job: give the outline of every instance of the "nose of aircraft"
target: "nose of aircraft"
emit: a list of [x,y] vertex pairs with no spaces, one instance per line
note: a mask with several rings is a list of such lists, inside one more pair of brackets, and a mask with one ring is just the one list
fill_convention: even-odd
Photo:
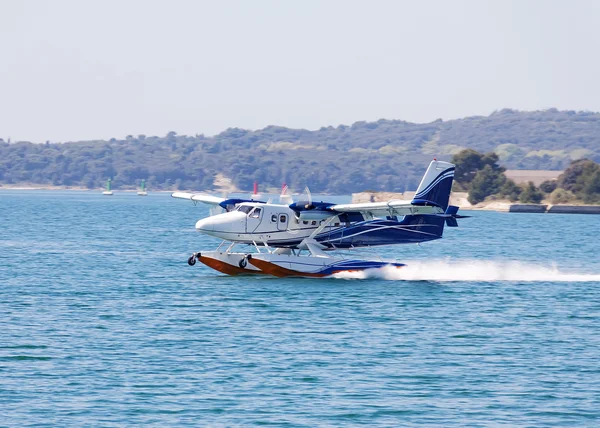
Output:
[[208,218],[198,220],[195,226],[196,230],[199,231],[214,231],[214,223],[210,217]]
[[210,234],[216,236],[220,233],[228,233],[232,232],[237,233],[241,233],[245,232],[245,223],[246,215],[244,212],[233,212],[225,213],[202,219],[197,222],[195,227],[198,232]]

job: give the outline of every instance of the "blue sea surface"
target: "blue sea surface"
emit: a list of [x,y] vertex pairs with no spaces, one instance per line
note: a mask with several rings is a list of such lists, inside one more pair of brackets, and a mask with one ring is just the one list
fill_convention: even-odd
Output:
[[194,251],[214,249],[219,242],[194,232],[195,221],[207,215],[209,209],[156,192],[144,197],[118,192],[110,198],[91,191],[0,191],[0,426],[278,426],[546,427],[600,427],[600,216],[475,212],[457,228],[446,229],[444,239],[420,245],[387,247],[374,253],[408,263],[406,270],[322,279],[224,276],[202,265],[188,266],[185,260]]

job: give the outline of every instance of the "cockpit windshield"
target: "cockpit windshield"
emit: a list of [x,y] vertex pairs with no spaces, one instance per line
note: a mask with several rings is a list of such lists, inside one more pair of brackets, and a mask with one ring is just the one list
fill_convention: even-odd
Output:
[[262,208],[251,205],[239,205],[236,207],[236,211],[239,211],[244,213],[248,215],[249,217],[254,218],[261,218]]

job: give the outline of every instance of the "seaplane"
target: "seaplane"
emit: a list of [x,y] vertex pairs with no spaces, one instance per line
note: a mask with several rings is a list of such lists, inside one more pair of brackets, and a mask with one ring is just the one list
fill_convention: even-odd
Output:
[[[229,275],[270,275],[278,277],[325,277],[344,272],[362,271],[386,267],[401,268],[406,265],[396,261],[366,260],[342,256],[338,254],[343,250],[401,244],[420,243],[442,238],[444,226],[458,227],[457,219],[466,217],[457,214],[459,207],[448,205],[456,166],[450,163],[434,160],[429,165],[412,200],[391,200],[383,202],[340,204],[325,202],[314,202],[307,188],[307,200],[295,202],[284,190],[278,204],[261,200],[218,197],[202,193],[174,192],[171,197],[185,199],[219,208],[222,212],[197,221],[195,228],[198,232],[223,240],[216,250],[196,252],[189,257],[188,264],[192,266],[198,261],[211,268]],[[241,246],[245,246],[246,251],[236,250]]]

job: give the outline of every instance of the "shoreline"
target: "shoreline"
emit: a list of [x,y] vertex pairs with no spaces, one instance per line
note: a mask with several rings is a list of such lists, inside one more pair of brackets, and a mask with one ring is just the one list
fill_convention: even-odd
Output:
[[[69,186],[39,186],[31,185],[33,186],[17,185],[0,185],[0,191],[5,190],[33,191],[33,190],[56,191],[74,191],[97,192],[102,192],[106,190],[105,188],[100,188],[90,189],[85,187]],[[139,189],[113,189],[113,192],[117,193],[122,193],[139,192]],[[175,192],[179,190],[153,190],[152,192],[156,193],[161,192]],[[145,191],[149,192],[148,190]]]
[[[449,204],[457,207],[463,211],[488,211],[518,213],[558,213],[571,214],[575,213],[590,214],[600,214],[600,204],[592,205],[577,201],[559,204],[553,204],[548,200],[544,200],[538,204],[514,202],[507,200],[487,200],[474,205],[468,201],[468,192],[453,191],[451,194]],[[375,192],[367,191],[352,194],[352,203],[385,202],[391,199],[410,200],[414,198],[415,191],[407,191],[403,193],[383,192]]]
[[[457,206],[464,211],[488,211],[512,213],[563,213],[600,214],[600,205],[592,205],[575,202],[563,204],[553,204],[548,201],[543,201],[539,204],[525,204],[517,202],[504,201],[486,201],[472,206],[466,199],[466,194],[460,192],[456,192],[452,194],[451,203]],[[28,185],[0,185],[0,192],[4,190],[9,191],[77,191],[101,194],[106,189],[102,188],[91,189],[83,187],[74,186]],[[139,189],[115,189],[113,193],[136,193],[140,191]],[[178,191],[190,191],[171,189],[169,190],[156,190],[148,191],[148,193],[170,193]],[[212,191],[208,190],[206,191],[191,191],[198,193],[214,193],[219,190]],[[396,194],[390,193],[390,195],[398,196],[402,194]],[[370,192],[363,192],[363,194],[370,194]]]

